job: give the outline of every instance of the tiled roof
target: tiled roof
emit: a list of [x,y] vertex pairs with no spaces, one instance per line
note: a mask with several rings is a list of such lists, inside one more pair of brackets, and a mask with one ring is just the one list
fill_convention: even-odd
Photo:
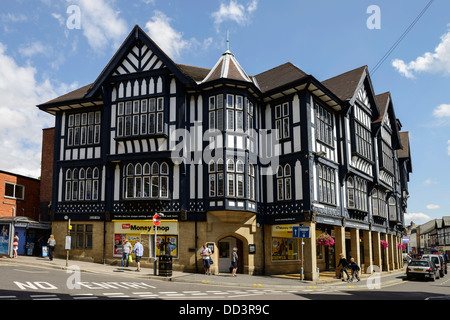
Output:
[[255,76],[258,83],[260,89],[262,93],[265,93],[282,86],[294,82],[303,78],[307,77],[308,75],[291,63],[289,62],[284,64],[259,74]]
[[410,148],[409,139],[409,132],[399,132],[402,148],[397,150],[398,156],[400,158],[410,158],[410,153],[409,146]]
[[181,72],[192,79],[197,82],[201,82],[208,74],[211,70],[212,69],[203,68],[192,66],[180,64],[177,64],[178,68],[182,71]]
[[385,92],[387,93],[380,94],[376,96],[377,105],[378,105],[380,111],[380,115],[378,119],[374,121],[374,123],[381,122],[383,119],[387,110],[387,105],[390,94],[390,92]]
[[353,97],[359,84],[363,74],[366,70],[368,66],[362,66],[362,67],[349,71],[329,79],[321,82],[322,84],[332,91],[337,97],[344,101],[349,100]]
[[52,100],[40,105],[40,106],[56,104],[76,101],[84,99],[87,93],[92,86],[92,84],[90,84],[70,92]]
[[228,79],[246,82],[252,82],[252,80],[240,65],[232,53],[227,50],[220,58],[216,64],[206,77],[201,81],[204,83],[216,80],[223,79]]

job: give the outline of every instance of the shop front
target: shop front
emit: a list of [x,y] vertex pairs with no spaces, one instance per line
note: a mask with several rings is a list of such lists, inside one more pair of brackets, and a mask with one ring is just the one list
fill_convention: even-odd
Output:
[[14,217],[12,218],[0,218],[0,254],[3,255],[12,257],[13,253],[12,245],[14,236],[16,233],[19,239],[18,252],[17,250],[18,255],[34,255],[38,256],[41,255],[41,243],[40,238],[45,239],[45,243],[50,235],[51,227],[51,223],[41,223],[26,217]]
[[[113,256],[118,258],[122,256],[122,245],[124,240],[127,239],[133,247],[137,239],[141,242],[144,248],[144,253],[143,258],[155,258],[155,246],[156,248],[156,256],[165,255],[171,255],[175,259],[179,259],[179,225],[177,220],[162,220],[159,226],[155,227],[152,220],[133,220],[129,221],[121,220],[119,221],[113,221],[114,225],[113,246]],[[155,228],[156,230],[156,240],[155,237]]]

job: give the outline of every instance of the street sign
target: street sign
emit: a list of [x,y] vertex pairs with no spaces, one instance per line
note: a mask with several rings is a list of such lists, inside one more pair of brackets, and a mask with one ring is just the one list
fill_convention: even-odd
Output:
[[156,213],[153,217],[153,222],[155,226],[159,226],[161,222],[161,219],[159,215],[157,214]]
[[292,232],[293,238],[310,238],[310,231],[309,227],[302,227],[298,226],[300,227],[293,227],[293,231]]

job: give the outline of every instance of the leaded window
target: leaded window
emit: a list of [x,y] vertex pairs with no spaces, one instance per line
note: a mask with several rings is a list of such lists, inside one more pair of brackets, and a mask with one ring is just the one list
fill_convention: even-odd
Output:
[[323,164],[319,164],[317,168],[319,180],[318,179],[319,189],[319,202],[334,205],[336,205],[336,191],[335,174],[335,170]]
[[135,164],[129,164],[125,167],[123,180],[124,188],[124,198],[130,199],[151,198],[169,198],[169,168],[168,164],[164,162],[160,164],[157,162],[153,162],[152,164],[146,163],[143,165],[139,163]]
[[347,186],[348,208],[368,212],[368,207],[367,200],[368,202],[367,187],[367,183],[365,180],[358,177],[353,178],[349,177],[347,181]]
[[164,98],[161,97],[146,99],[122,102],[119,102],[117,108],[117,137],[127,137],[143,135],[161,134],[164,133]]
[[332,114],[323,107],[316,103],[316,137],[318,140],[331,146],[333,146],[333,121]]
[[291,200],[292,198],[292,193],[291,172],[291,168],[289,164],[287,164],[283,166],[278,166],[276,175],[277,181],[277,199],[280,200]]
[[278,105],[275,106],[275,122],[276,136],[277,140],[285,139],[290,137],[290,104],[287,102],[282,104]]
[[87,168],[81,168],[67,169],[65,175],[65,201],[94,201],[98,200],[99,190],[99,169],[96,167],[93,168],[89,167]]
[[101,119],[101,111],[91,112],[77,114],[73,114],[69,115],[68,119],[67,140],[67,146],[72,147],[80,146],[95,145],[100,143]]

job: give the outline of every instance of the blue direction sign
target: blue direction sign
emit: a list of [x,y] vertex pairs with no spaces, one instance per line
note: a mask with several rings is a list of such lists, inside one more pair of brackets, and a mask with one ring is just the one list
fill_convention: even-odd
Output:
[[309,235],[310,230],[309,227],[302,227],[298,226],[300,227],[293,227],[293,233],[292,231],[293,237],[294,238],[310,238],[310,233]]

